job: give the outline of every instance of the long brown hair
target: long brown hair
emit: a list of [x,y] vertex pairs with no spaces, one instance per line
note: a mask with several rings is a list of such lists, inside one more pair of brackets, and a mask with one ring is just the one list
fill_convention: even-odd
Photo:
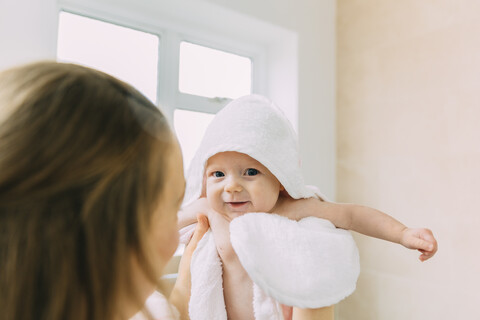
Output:
[[119,292],[129,292],[136,298],[135,287],[129,277],[132,270],[129,262],[133,251],[148,279],[155,283],[159,274],[150,261],[144,236],[164,185],[164,158],[172,144],[172,134],[164,116],[150,101],[130,86],[106,74],[80,66],[50,62],[42,62],[7,70],[0,74],[0,319],[111,319],[117,316]]

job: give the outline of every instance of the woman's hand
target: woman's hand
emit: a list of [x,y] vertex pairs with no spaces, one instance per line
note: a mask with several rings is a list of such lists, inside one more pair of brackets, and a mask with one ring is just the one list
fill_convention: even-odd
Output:
[[200,213],[197,217],[198,224],[192,237],[185,249],[180,262],[177,279],[169,298],[170,303],[174,305],[181,314],[181,319],[189,319],[188,308],[191,291],[191,280],[190,265],[192,256],[200,240],[209,228],[209,223],[207,217]]

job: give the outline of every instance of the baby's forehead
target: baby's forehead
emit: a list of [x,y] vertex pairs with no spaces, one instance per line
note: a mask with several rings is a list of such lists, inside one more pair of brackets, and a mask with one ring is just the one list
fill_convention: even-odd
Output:
[[259,161],[252,157],[244,153],[233,151],[227,151],[225,152],[220,152],[215,154],[208,158],[206,163],[206,167],[213,165],[217,165],[220,164],[225,165],[246,164],[259,165],[264,166]]

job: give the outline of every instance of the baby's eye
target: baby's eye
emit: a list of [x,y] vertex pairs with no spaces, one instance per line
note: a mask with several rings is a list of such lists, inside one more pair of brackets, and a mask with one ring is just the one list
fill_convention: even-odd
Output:
[[253,168],[250,168],[246,170],[246,175],[249,176],[254,176],[258,174],[259,172],[258,170]]
[[214,171],[212,174],[212,176],[217,178],[222,177],[224,177],[224,173],[220,171]]

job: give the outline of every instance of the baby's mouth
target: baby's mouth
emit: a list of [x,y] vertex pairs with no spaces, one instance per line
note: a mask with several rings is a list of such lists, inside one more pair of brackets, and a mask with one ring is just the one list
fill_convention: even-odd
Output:
[[248,201],[239,201],[235,202],[227,202],[225,203],[234,209],[239,209],[243,207],[248,204]]

